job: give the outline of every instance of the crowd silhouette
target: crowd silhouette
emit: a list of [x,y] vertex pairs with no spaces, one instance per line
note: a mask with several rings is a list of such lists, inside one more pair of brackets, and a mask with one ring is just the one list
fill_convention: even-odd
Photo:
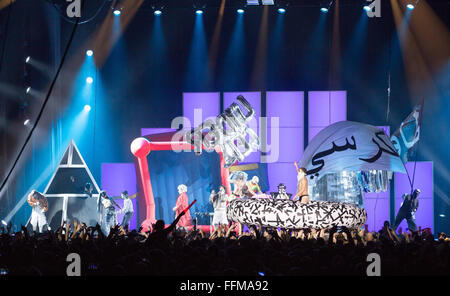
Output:
[[267,229],[251,226],[249,232],[244,233],[236,232],[234,227],[218,227],[211,235],[195,228],[188,231],[175,227],[182,214],[175,221],[166,229],[163,220],[158,220],[151,231],[141,232],[142,229],[129,231],[118,225],[112,228],[108,236],[103,235],[100,226],[88,227],[82,223],[65,223],[59,229],[41,234],[31,233],[24,226],[20,232],[11,232],[11,225],[2,227],[0,237],[0,274],[5,275],[65,275],[68,264],[66,260],[68,253],[79,253],[81,260],[81,275],[223,275],[227,276],[242,275],[258,276],[263,274],[267,276],[300,275],[366,275],[368,253],[379,253],[381,260],[381,275],[450,275],[450,250],[449,239],[442,233],[436,241],[429,230],[395,233],[386,221],[383,229],[377,232],[370,232],[365,229],[358,231],[335,227],[328,230],[307,229],[294,231],[278,229]]

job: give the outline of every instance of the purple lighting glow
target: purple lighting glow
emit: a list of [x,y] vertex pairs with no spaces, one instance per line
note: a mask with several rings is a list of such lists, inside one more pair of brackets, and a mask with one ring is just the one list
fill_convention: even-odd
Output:
[[209,118],[214,118],[219,115],[220,109],[220,92],[187,92],[183,94],[183,116],[185,117],[184,122],[184,128],[191,128],[196,127]]
[[346,91],[308,91],[309,115],[309,141],[311,141],[322,129],[335,122],[347,120],[347,113],[346,109],[347,105]]
[[[299,91],[285,92],[278,92],[270,91],[266,93],[266,114],[268,121],[267,143],[271,150],[268,154],[274,153],[273,149],[278,149],[278,158],[273,162],[270,156],[268,166],[268,178],[270,191],[277,191],[277,187],[279,183],[284,183],[287,188],[287,192],[296,194],[296,171],[293,162],[300,160],[303,152],[304,124],[304,93]],[[279,132],[278,143],[272,143],[272,128],[275,132]],[[272,124],[271,119],[275,117],[279,119],[278,125]]]

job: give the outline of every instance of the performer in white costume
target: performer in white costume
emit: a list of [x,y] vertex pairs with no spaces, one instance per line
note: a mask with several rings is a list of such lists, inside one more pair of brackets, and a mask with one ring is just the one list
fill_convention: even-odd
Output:
[[121,198],[125,200],[124,201],[123,208],[118,212],[120,213],[124,213],[124,214],[121,225],[127,229],[128,229],[130,221],[132,217],[134,212],[133,205],[131,198],[135,198],[137,194],[136,192],[133,196],[128,196],[128,191],[124,190],[121,195]]
[[39,232],[43,233],[43,226],[47,224],[47,220],[45,214],[48,209],[48,202],[45,196],[36,190],[32,190],[28,197],[27,201],[32,208],[32,211],[30,221],[31,226],[32,224],[33,231],[39,230]]
[[221,225],[228,225],[228,221],[226,215],[226,206],[228,199],[224,186],[220,186],[219,192],[216,194],[214,190],[211,193],[209,201],[213,204],[214,211],[213,220],[213,226],[216,228]]
[[100,222],[102,231],[105,235],[109,235],[111,228],[117,225],[117,213],[114,206],[120,208],[117,203],[115,203],[113,199],[106,195],[108,194],[104,190],[100,192],[98,199],[97,206],[98,213],[100,211]]

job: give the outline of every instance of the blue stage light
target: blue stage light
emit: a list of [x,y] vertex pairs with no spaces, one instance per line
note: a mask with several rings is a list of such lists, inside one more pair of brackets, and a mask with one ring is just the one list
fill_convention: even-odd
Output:
[[366,11],[371,11],[371,10],[370,6],[366,5],[362,8]]
[[26,119],[24,122],[24,126],[26,126],[30,124],[30,119]]
[[89,111],[91,110],[91,106],[89,105],[85,105],[84,107],[84,111],[90,112]]
[[279,7],[278,12],[282,14],[286,12],[286,9],[284,8],[280,8]]
[[244,9],[237,9],[237,13],[239,14],[243,14],[244,13]]
[[195,13],[198,15],[202,15],[203,13],[203,11],[199,9],[198,10],[197,9]]
[[88,77],[87,76],[86,81],[88,84],[92,84],[93,82],[93,78],[92,77]]
[[29,62],[31,58],[32,57],[28,56],[25,61],[26,63],[30,63]]
[[93,51],[91,50],[87,50],[86,53],[87,56],[92,56],[93,55]]
[[412,10],[416,7],[412,4],[407,4],[406,7],[410,10]]
[[153,14],[157,16],[162,14],[162,11],[160,10],[156,10],[153,12],[155,13]]
[[320,12],[327,13],[328,12],[328,8],[324,7],[323,6],[320,10],[322,11]]
[[27,95],[30,91],[31,89],[31,87],[27,87],[26,91]]
[[113,13],[114,13],[114,15],[118,16],[122,13],[121,12],[119,9],[115,9]]

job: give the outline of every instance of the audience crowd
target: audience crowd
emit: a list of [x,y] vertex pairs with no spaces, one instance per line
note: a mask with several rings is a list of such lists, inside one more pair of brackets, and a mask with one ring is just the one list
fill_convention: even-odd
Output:
[[442,233],[437,241],[429,231],[395,233],[386,221],[380,232],[369,232],[364,229],[360,231],[336,228],[325,230],[307,230],[289,231],[278,229],[265,229],[258,227],[250,227],[250,231],[245,233],[235,232],[235,227],[220,227],[210,234],[194,228],[188,231],[174,227],[181,215],[168,228],[164,228],[164,221],[159,220],[154,226],[152,230],[145,233],[140,230],[128,231],[120,226],[113,227],[107,237],[102,233],[100,226],[90,227],[76,222],[64,224],[59,229],[41,234],[31,233],[24,226],[20,232],[13,233],[10,226],[1,228],[0,239],[0,275],[66,275],[67,255],[71,253],[79,253],[81,260],[81,275],[223,275],[227,276],[240,275],[295,275],[366,275],[368,253],[376,253],[380,255],[381,263],[381,275],[450,275],[450,250],[449,239]]

